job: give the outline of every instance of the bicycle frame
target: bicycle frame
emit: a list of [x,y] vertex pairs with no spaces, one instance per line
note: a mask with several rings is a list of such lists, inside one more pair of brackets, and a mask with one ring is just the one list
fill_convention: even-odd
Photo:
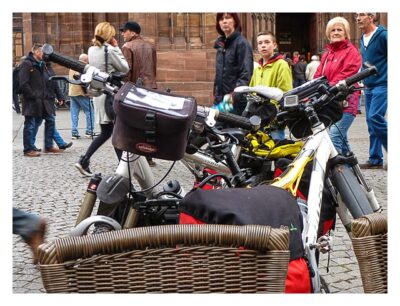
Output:
[[299,154],[289,166],[288,170],[284,172],[281,176],[276,178],[272,185],[278,187],[285,189],[292,193],[294,195],[296,194],[297,188],[305,167],[308,162],[312,159],[314,160],[311,176],[309,193],[307,202],[308,204],[308,224],[305,229],[308,244],[315,244],[317,239],[317,233],[319,221],[320,209],[322,198],[322,192],[324,184],[326,167],[328,160],[338,155],[338,153],[334,146],[324,125],[322,124],[312,129],[313,135],[308,138]]

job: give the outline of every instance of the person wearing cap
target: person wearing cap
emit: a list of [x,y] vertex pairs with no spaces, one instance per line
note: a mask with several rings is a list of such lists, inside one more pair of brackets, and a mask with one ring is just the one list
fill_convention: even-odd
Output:
[[307,81],[311,81],[312,80],[317,69],[320,64],[319,58],[318,55],[313,55],[311,58],[311,62],[307,64],[306,69],[306,73],[305,71]]
[[155,47],[150,43],[144,40],[140,34],[141,32],[141,27],[136,21],[129,21],[119,30],[121,31],[125,42],[122,48],[122,52],[128,63],[130,69],[125,79],[134,83],[136,83],[140,77],[143,86],[146,87],[155,89],[157,88],[156,77],[157,56]]
[[369,152],[369,159],[364,163],[359,165],[361,169],[380,169],[384,168],[383,163],[383,155],[382,146],[387,151],[387,121],[385,117],[387,110],[387,29],[381,25],[375,25],[376,17],[376,13],[360,13],[356,14],[357,23],[363,34],[360,41],[360,50],[363,62],[367,62],[372,65],[376,66],[378,73],[368,77],[363,80],[366,118],[370,139]]
[[[140,34],[141,32],[141,27],[136,21],[128,21],[120,30],[123,36],[125,42],[122,48],[122,52],[127,61],[130,68],[125,80],[148,88],[157,89],[156,76],[157,56],[155,47],[150,43],[144,40]],[[152,158],[146,157],[147,161],[151,167],[156,165]]]

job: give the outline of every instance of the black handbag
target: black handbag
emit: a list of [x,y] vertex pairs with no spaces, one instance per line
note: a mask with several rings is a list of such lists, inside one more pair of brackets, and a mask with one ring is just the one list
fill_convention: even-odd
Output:
[[[113,107],[114,101],[114,96],[111,94],[107,92],[105,92],[106,97],[105,100],[105,104],[104,104],[106,115],[108,116],[110,120],[114,121],[116,116],[116,114]],[[108,46],[106,45],[104,45],[105,55],[105,72],[108,73]]]
[[105,101],[104,108],[105,106],[105,111],[110,120],[114,121],[116,117],[116,114],[113,107],[114,100],[114,96],[109,93],[106,92],[105,95],[106,96]]

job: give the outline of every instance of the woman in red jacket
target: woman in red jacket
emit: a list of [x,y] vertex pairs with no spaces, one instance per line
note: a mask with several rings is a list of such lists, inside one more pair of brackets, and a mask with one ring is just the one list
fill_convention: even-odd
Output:
[[[344,79],[357,73],[361,66],[361,56],[357,48],[350,43],[350,27],[348,22],[345,18],[339,17],[335,17],[329,21],[326,27],[326,35],[330,42],[326,47],[326,51],[322,56],[320,64],[314,76],[316,78],[325,75],[332,86],[339,81]],[[357,113],[358,101],[358,93],[354,93],[346,98],[343,104],[343,118],[330,128],[330,136],[335,147],[341,154],[345,155],[351,150],[347,138],[347,133]]]

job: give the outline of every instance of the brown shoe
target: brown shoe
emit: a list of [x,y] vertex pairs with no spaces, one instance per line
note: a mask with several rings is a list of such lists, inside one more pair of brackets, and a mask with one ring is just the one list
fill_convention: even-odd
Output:
[[50,147],[52,148],[48,148],[44,150],[44,153],[62,153],[65,151],[62,149],[60,149],[56,147]]
[[38,228],[31,238],[27,241],[27,243],[30,247],[32,251],[33,255],[33,263],[36,264],[38,263],[38,247],[44,242],[44,238],[46,231],[47,223],[45,219],[41,219],[39,222]]
[[32,150],[32,151],[25,152],[24,155],[24,156],[31,157],[36,157],[40,156],[40,153],[36,151]]
[[359,164],[359,167],[362,169],[383,169],[383,164],[373,164],[369,161],[365,162],[367,163]]

